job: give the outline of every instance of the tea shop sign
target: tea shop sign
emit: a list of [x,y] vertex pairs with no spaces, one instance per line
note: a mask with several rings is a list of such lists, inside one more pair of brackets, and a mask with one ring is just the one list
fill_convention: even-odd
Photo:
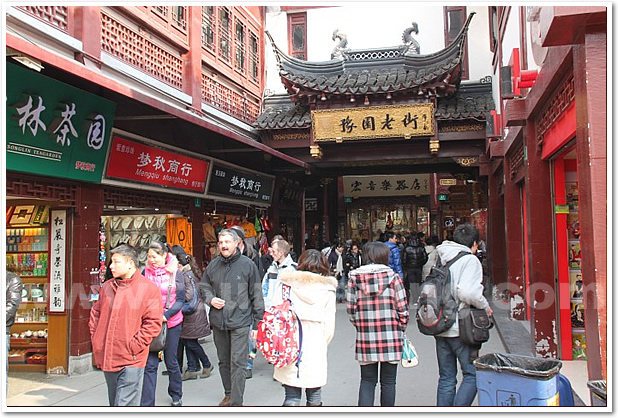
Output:
[[6,168],[12,170],[97,183],[101,181],[106,156],[116,107],[115,103],[45,76],[6,62]]
[[315,110],[311,112],[312,126],[315,142],[330,141],[340,142],[347,140],[386,138],[394,137],[408,139],[419,136],[431,136],[435,135],[434,108],[434,103],[388,106],[378,106],[363,108],[331,109],[325,110]]

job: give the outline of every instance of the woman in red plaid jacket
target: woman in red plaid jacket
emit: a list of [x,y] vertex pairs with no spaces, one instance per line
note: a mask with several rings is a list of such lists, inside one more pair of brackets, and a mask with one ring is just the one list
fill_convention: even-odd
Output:
[[355,352],[361,368],[361,377],[358,406],[373,406],[376,383],[380,375],[380,406],[395,406],[397,368],[402,356],[403,336],[409,320],[408,302],[402,279],[388,266],[389,248],[383,242],[369,242],[363,246],[363,266],[350,272],[347,290],[347,311],[350,320],[356,328],[356,339]]

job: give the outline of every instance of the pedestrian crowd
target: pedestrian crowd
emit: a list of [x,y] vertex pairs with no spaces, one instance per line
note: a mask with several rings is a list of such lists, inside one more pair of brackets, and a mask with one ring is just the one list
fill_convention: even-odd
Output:
[[[366,242],[362,247],[350,240],[336,243],[321,250],[307,249],[297,258],[282,236],[275,236],[270,243],[266,260],[246,244],[244,229],[236,226],[218,232],[218,254],[202,272],[192,256],[180,246],[151,242],[145,269],[138,271],[137,251],[126,243],[111,250],[111,278],[103,284],[92,309],[89,325],[95,365],[104,371],[110,406],[154,406],[159,364],[164,363],[168,381],[169,406],[182,406],[183,382],[211,377],[216,367],[199,343],[212,334],[217,356],[216,364],[222,387],[220,406],[242,406],[246,380],[252,377],[253,360],[258,352],[256,341],[260,321],[288,301],[292,308],[300,331],[299,361],[273,367],[273,379],[282,385],[282,406],[300,406],[304,391],[307,406],[322,406],[322,388],[328,380],[328,346],[334,336],[336,303],[344,303],[350,322],[356,328],[355,354],[360,370],[358,406],[373,406],[378,381],[380,406],[395,406],[397,366],[402,361],[405,333],[413,309],[420,303],[420,287],[434,265],[444,265],[459,256],[449,267],[456,301],[493,313],[483,294],[481,263],[477,257],[461,257],[461,253],[475,254],[480,242],[479,232],[470,224],[456,227],[451,240],[440,243],[437,237],[424,238],[424,234],[413,234],[402,239],[392,231],[386,231],[383,241]],[[439,373],[437,406],[470,406],[476,395],[474,348],[460,340],[458,324],[457,320],[448,330],[434,336]],[[9,310],[9,295],[15,294],[14,281],[7,281],[7,314]],[[266,261],[270,264],[262,275],[257,267]],[[464,379],[457,388],[458,363]],[[165,343],[162,349],[155,345],[164,335]],[[184,370],[185,353],[188,364]]]

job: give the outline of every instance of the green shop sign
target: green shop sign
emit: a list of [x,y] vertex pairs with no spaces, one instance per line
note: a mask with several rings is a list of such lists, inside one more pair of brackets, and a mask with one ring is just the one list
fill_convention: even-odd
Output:
[[116,103],[7,62],[6,67],[6,98],[7,102],[6,133],[7,169],[24,172],[91,182],[101,182],[115,111]]

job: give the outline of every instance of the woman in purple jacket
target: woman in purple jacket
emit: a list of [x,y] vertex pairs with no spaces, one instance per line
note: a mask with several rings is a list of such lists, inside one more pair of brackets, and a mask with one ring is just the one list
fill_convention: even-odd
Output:
[[408,304],[402,279],[388,266],[389,250],[388,246],[381,242],[369,242],[363,246],[363,264],[360,268],[350,271],[347,290],[347,311],[350,321],[356,328],[356,359],[360,362],[361,372],[358,406],[373,406],[376,383],[380,375],[380,406],[395,406],[397,368],[402,356],[403,337],[409,318]]

